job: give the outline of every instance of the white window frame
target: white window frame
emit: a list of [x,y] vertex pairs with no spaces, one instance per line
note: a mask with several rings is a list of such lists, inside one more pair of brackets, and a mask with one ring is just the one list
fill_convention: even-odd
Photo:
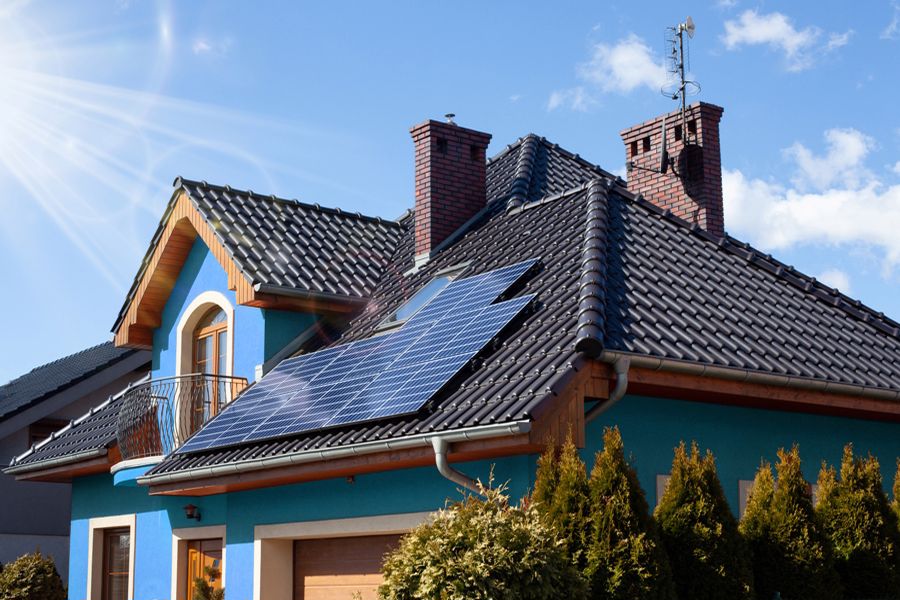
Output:
[[103,585],[104,551],[104,534],[107,529],[128,527],[130,535],[129,558],[128,598],[134,598],[135,558],[136,536],[136,515],[131,514],[92,518],[89,520],[88,549],[87,600],[102,600]]
[[256,526],[254,530],[254,547],[253,600],[293,600],[294,557],[293,552],[295,540],[399,534],[405,533],[432,518],[434,512],[416,512],[377,516],[287,523]]
[[401,326],[426,306],[435,297],[441,292],[439,291],[407,318],[402,320],[389,320],[395,315],[404,307],[422,290],[438,278],[448,277],[450,281],[448,285],[455,281],[467,270],[471,263],[470,261],[463,263],[457,264],[434,273],[430,280],[421,286],[408,298],[375,327],[376,333],[390,331]]
[[214,526],[207,526],[172,529],[172,566],[171,599],[176,600],[184,600],[188,593],[186,581],[187,571],[188,545],[190,541],[197,540],[221,538],[222,542],[222,557],[221,578],[224,583],[227,565],[226,556],[226,525],[216,525]]

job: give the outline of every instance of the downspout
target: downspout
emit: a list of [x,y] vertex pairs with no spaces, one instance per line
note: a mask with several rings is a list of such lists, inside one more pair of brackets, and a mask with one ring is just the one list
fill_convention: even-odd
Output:
[[451,481],[480,495],[484,488],[479,486],[476,481],[450,466],[447,455],[449,450],[449,442],[445,437],[435,436],[431,440],[435,455],[435,461],[437,469],[442,476]]
[[608,399],[604,402],[600,402],[589,410],[585,415],[585,423],[590,422],[611,408],[625,395],[628,385],[628,374],[630,366],[630,358],[626,356],[619,356],[612,365],[616,375],[616,384]]

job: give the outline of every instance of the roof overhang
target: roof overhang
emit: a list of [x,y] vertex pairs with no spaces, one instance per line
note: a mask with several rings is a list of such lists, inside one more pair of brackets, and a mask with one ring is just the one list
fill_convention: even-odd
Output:
[[73,454],[33,463],[29,463],[13,466],[2,470],[5,474],[14,476],[18,481],[28,481],[69,483],[75,478],[98,474],[109,473],[111,467],[117,463],[121,458],[116,445],[111,448],[97,448]]
[[251,281],[218,238],[214,228],[195,207],[185,189],[179,187],[174,193],[113,328],[116,346],[151,349],[153,332],[161,323],[161,314],[188,255],[197,237],[202,240],[227,274],[227,287],[235,292],[237,304],[261,308],[315,312],[319,314],[345,314],[357,311],[367,300],[334,295],[320,294],[276,286],[259,285]]

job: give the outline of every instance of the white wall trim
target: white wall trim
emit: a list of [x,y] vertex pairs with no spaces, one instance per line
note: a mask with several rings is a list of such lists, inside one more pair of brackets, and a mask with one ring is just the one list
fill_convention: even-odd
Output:
[[197,324],[207,311],[214,306],[218,306],[225,312],[227,319],[226,375],[233,375],[234,333],[234,308],[225,295],[217,291],[208,290],[197,295],[183,312],[176,329],[176,375],[185,375],[192,372],[193,333]]
[[176,600],[184,600],[187,596],[185,581],[187,570],[187,562],[188,542],[194,540],[221,538],[223,542],[221,576],[223,582],[225,581],[226,561],[226,525],[217,525],[215,526],[208,526],[172,529],[172,538],[171,599]]
[[377,516],[287,523],[256,526],[254,530],[254,579],[253,600],[291,600],[293,592],[293,540],[307,539],[362,536],[404,533],[431,518],[434,512],[416,512]]
[[126,514],[113,516],[93,518],[89,520],[87,589],[86,599],[91,600],[102,600],[103,570],[103,538],[104,530],[111,528],[128,527],[130,532],[129,559],[128,598],[134,599],[135,560],[136,534],[136,514]]

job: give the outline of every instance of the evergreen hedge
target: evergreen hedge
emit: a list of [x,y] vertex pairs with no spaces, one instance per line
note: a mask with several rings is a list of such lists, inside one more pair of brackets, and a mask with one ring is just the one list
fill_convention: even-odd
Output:
[[585,570],[587,563],[585,543],[588,526],[588,512],[589,494],[586,467],[581,459],[570,433],[563,445],[558,450],[552,442],[539,460],[532,500],[536,509],[556,532],[563,544],[563,549],[571,558],[573,564],[580,572]]
[[622,439],[618,428],[607,428],[604,433],[602,451],[597,453],[589,481],[590,499],[590,513],[587,534],[587,564],[586,573],[591,589],[591,597],[595,599],[626,600],[674,600],[675,592],[668,561],[655,525],[649,514],[648,506],[634,470],[625,458]]
[[24,555],[12,562],[5,564],[0,572],[0,600],[66,600],[66,591],[52,559],[44,556],[39,551],[31,554]]
[[852,444],[844,447],[839,480],[834,468],[823,464],[818,481],[818,499],[816,509],[824,529],[834,548],[835,564],[843,585],[845,599],[900,599],[900,532],[896,514],[892,509],[885,494],[878,460],[870,454],[864,458],[854,458]]
[[737,523],[727,503],[717,475],[714,458],[709,451],[702,457],[695,442],[688,453],[683,442],[675,451],[670,480],[655,513],[663,541],[669,557],[678,597],[684,600],[749,600],[752,596],[752,569],[748,550],[738,531]]
[[586,598],[586,585],[555,534],[531,504],[511,508],[503,489],[480,488],[484,500],[472,496],[439,512],[433,520],[412,530],[386,558],[384,566],[384,582],[379,589],[379,597],[385,600],[406,600],[414,598],[425,600],[582,600]]
[[777,487],[769,463],[764,463],[757,472],[745,513],[740,524],[740,530],[750,546],[753,564],[755,593],[758,600],[772,600],[777,591],[783,599],[801,599],[840,600],[842,596],[839,578],[835,570],[829,541],[816,521],[808,483],[803,479],[798,446],[794,446],[789,452],[782,449],[778,451]]

